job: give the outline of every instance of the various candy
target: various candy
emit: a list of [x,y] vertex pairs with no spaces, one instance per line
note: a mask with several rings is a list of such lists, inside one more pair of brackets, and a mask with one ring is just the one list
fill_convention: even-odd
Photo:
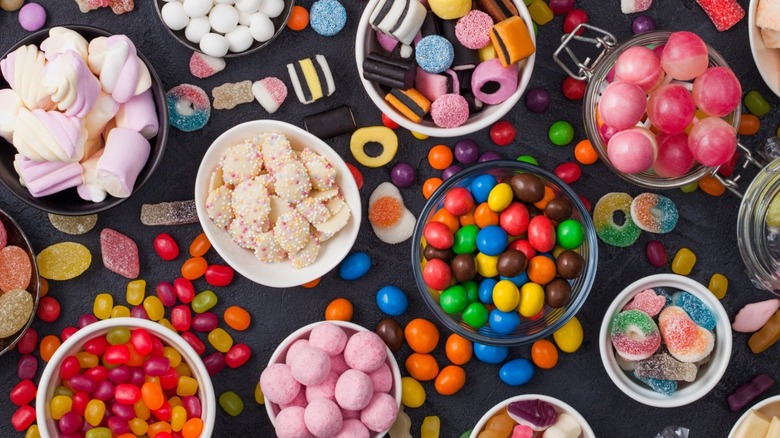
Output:
[[544,401],[537,399],[526,400],[513,402],[507,406],[507,412],[510,418],[520,425],[525,425],[530,427],[535,431],[542,431],[555,424],[558,418],[558,413],[553,405]]
[[780,311],[773,314],[763,325],[760,329],[752,335],[748,341],[748,345],[753,353],[758,354],[764,351],[770,347],[780,339]]
[[46,279],[55,280],[68,280],[76,277],[82,274],[90,266],[92,258],[91,254],[85,246],[74,242],[62,242],[48,247],[41,251],[36,258],[39,274]]
[[727,398],[730,408],[733,412],[737,412],[774,385],[774,380],[767,374],[760,374],[756,376],[749,382],[739,387]]
[[[625,193],[608,193],[601,198],[594,207],[593,216],[594,225],[598,236],[602,241],[610,245],[621,247],[627,247],[632,245],[638,238],[642,231],[634,222],[631,215],[631,205],[633,198],[629,195]],[[614,216],[617,211],[623,212],[623,223],[619,225],[615,221]]]
[[287,69],[297,97],[302,104],[309,104],[324,97],[330,96],[335,90],[335,85],[332,73],[325,57],[319,54],[312,57],[299,60],[293,63],[287,64]]
[[200,52],[194,51],[190,59],[189,64],[190,71],[192,75],[200,79],[204,79],[214,75],[225,69],[226,63],[224,59],[207,55]]
[[642,311],[638,310],[624,310],[612,318],[610,325],[610,336],[612,344],[619,355],[628,360],[635,361],[639,361],[647,358],[657,351],[661,344],[661,335],[655,322],[649,315]]
[[681,275],[688,275],[692,270],[696,262],[696,255],[692,251],[687,248],[680,248],[674,257],[672,263],[671,268],[674,273]]
[[106,268],[123,276],[132,279],[138,277],[140,268],[139,263],[138,248],[134,241],[128,237],[112,229],[106,228],[101,231],[100,237],[101,251],[103,263]]
[[667,233],[672,231],[676,225],[679,218],[679,214],[675,205],[670,199],[663,196],[649,193],[643,193],[634,198],[631,203],[631,217],[635,224],[642,230],[653,233]]
[[205,91],[199,87],[189,84],[181,84],[169,90],[166,94],[169,116],[169,123],[175,128],[185,132],[192,132],[203,128],[209,120],[211,111],[211,103]]
[[374,191],[369,199],[369,213],[368,217],[375,234],[382,241],[389,244],[393,244],[400,243],[408,239],[413,233],[416,219],[412,213],[406,208],[400,193],[396,187],[390,183],[381,183]]
[[17,332],[25,326],[29,320],[33,312],[33,299],[30,293],[23,289],[12,289],[5,291],[0,297],[0,338],[5,338],[9,337]]
[[776,299],[769,300],[748,304],[743,307],[737,314],[732,325],[734,331],[745,333],[752,333],[758,331],[772,316],[780,307],[780,300]]
[[309,16],[310,24],[313,30],[320,35],[325,36],[333,36],[340,32],[345,26],[347,19],[346,9],[336,0],[319,0],[313,3],[309,11]]
[[140,219],[143,224],[148,226],[169,225],[177,225],[188,224],[197,222],[197,214],[194,200],[183,201],[165,202],[154,204],[143,204],[141,208]]
[[226,83],[214,88],[212,91],[214,109],[231,109],[240,104],[254,101],[253,89],[253,85],[251,81],[242,81],[237,83]]
[[734,0],[697,0],[697,3],[702,7],[718,30],[722,32],[731,28],[745,16],[745,10]]
[[687,363],[678,361],[667,354],[661,353],[636,362],[634,372],[637,377],[642,378],[648,378],[660,380],[670,380],[692,382],[696,379],[698,369],[696,365],[692,363]]

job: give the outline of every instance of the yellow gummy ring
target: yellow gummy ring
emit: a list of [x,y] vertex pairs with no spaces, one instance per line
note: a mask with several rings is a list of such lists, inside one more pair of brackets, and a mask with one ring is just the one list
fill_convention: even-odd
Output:
[[[361,165],[368,167],[375,168],[383,166],[389,163],[396,155],[398,148],[398,140],[397,136],[393,130],[384,126],[372,126],[358,129],[352,134],[350,142],[350,149],[353,156]],[[378,142],[382,147],[382,153],[376,157],[371,157],[366,154],[364,149],[366,144],[370,142]]]

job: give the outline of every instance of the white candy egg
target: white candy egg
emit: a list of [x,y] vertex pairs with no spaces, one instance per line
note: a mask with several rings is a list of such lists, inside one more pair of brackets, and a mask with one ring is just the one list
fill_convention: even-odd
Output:
[[265,42],[272,38],[274,34],[274,26],[269,17],[259,11],[250,17],[250,27],[249,29],[251,34],[254,39],[260,42]]
[[258,11],[262,4],[264,0],[237,0],[235,4],[236,9],[237,9],[241,12],[254,12]]
[[260,6],[259,11],[271,18],[277,17],[281,14],[284,9],[284,0],[264,0]]
[[402,197],[399,191],[393,184],[386,182],[379,185],[370,196],[369,203],[369,221],[377,237],[382,241],[389,244],[393,244],[400,243],[410,238],[413,233],[416,221],[415,216],[406,208]]
[[189,23],[185,29],[185,37],[191,42],[196,44],[200,43],[202,37],[211,31],[211,27],[208,18],[204,16],[204,17],[191,18]]
[[241,25],[246,26],[250,26],[251,22],[251,15],[255,12],[244,12],[239,10],[239,17],[238,24]]
[[183,4],[184,10],[190,18],[194,18],[206,16],[212,8],[212,0],[184,0]]
[[234,30],[238,23],[238,11],[233,6],[224,4],[219,4],[214,6],[209,14],[209,20],[213,30],[220,33],[225,34]]
[[189,17],[186,13],[182,4],[177,1],[171,1],[173,2],[166,3],[161,10],[161,14],[163,21],[171,30],[177,31],[186,27],[189,21]]
[[214,33],[208,33],[202,37],[199,46],[202,52],[210,56],[221,58],[227,54],[229,47],[229,43],[225,36]]
[[248,49],[254,42],[253,38],[248,27],[240,25],[230,32],[225,35],[229,43],[229,50],[234,53],[238,52],[242,52]]

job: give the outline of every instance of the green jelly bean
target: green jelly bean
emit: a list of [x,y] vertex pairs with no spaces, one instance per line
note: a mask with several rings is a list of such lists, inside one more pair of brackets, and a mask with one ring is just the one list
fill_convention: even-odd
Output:
[[759,117],[766,115],[770,110],[770,105],[760,93],[754,90],[747,93],[744,98],[744,103],[748,110],[753,114]]
[[471,224],[460,228],[456,233],[454,237],[454,242],[452,248],[456,254],[470,254],[477,250],[476,240],[479,229],[475,224]]
[[468,430],[462,434],[459,438],[469,438],[472,433],[472,429],[470,429]]
[[517,158],[517,162],[518,161],[538,166],[539,164],[536,158],[533,157],[529,155],[522,155]]
[[85,438],[112,438],[112,433],[109,428],[105,427],[100,427],[94,428],[86,432]]
[[581,224],[576,219],[568,219],[561,223],[560,223],[557,229],[557,241],[560,246],[566,249],[574,249],[579,247],[582,243],[584,239],[584,230]]
[[479,297],[478,284],[474,281],[467,281],[459,284],[465,289],[468,303],[479,301]]
[[110,345],[118,345],[127,343],[130,340],[131,334],[130,330],[124,327],[117,327],[108,331],[106,338]]
[[698,186],[698,182],[694,180],[694,182],[681,186],[680,189],[683,193],[691,193],[697,190]]
[[536,36],[538,36],[538,24],[537,26],[536,22],[532,22],[533,26],[534,34]]
[[557,121],[549,127],[548,135],[549,139],[557,146],[563,146],[571,143],[574,137],[574,128],[568,121]]
[[453,285],[443,291],[440,297],[440,305],[443,311],[448,314],[455,314],[464,310],[468,303],[466,290],[461,285]]
[[234,392],[232,391],[228,391],[220,395],[219,400],[219,404],[224,411],[230,415],[234,417],[240,415],[244,408],[243,402],[239,396]]
[[61,396],[59,395],[70,397],[72,398],[74,395],[73,391],[71,389],[64,386],[58,386],[55,390],[54,392],[54,396]]
[[215,293],[209,290],[205,290],[197,295],[193,300],[191,304],[192,310],[196,313],[203,313],[209,310],[214,307],[218,303],[218,299]]
[[473,302],[467,306],[462,315],[464,322],[470,326],[477,329],[482,327],[488,322],[489,313],[485,305],[480,302]]

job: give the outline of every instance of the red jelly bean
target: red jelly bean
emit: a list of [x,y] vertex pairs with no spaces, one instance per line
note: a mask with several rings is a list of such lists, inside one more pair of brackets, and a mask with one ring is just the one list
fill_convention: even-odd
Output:
[[225,368],[226,364],[224,356],[221,352],[215,352],[210,355],[203,358],[203,362],[210,376],[214,376],[215,375]]
[[659,241],[655,240],[652,240],[647,243],[646,248],[646,255],[651,265],[655,267],[663,267],[667,262],[668,258],[666,250],[663,244]]
[[572,162],[567,162],[559,165],[555,168],[554,173],[557,176],[562,180],[568,184],[571,184],[575,182],[580,178],[582,173],[580,167],[576,163]]
[[[125,434],[130,432],[130,428],[128,422],[115,416],[109,418],[107,423],[108,427],[114,436]],[[159,434],[155,436],[161,436]]]
[[200,400],[195,396],[186,396],[182,398],[182,405],[187,413],[187,418],[200,418],[202,413]]
[[178,331],[188,331],[190,328],[192,320],[191,311],[189,307],[185,305],[178,305],[171,310],[170,315],[170,321],[174,328]]
[[225,359],[227,366],[231,368],[237,368],[243,365],[250,359],[251,355],[251,350],[247,345],[243,344],[234,344],[226,354]]
[[30,327],[20,338],[16,346],[17,351],[21,354],[30,354],[36,349],[38,341],[38,333],[34,328]]
[[718,172],[721,176],[728,178],[732,175],[735,169],[739,156],[739,151],[737,150],[734,154],[729,161],[719,167]]
[[195,350],[198,355],[202,355],[206,349],[205,344],[196,337],[193,333],[189,332],[185,332],[180,334],[181,337]]
[[554,15],[562,15],[568,13],[574,6],[574,0],[551,0],[547,3],[550,9]]
[[433,221],[426,224],[423,230],[423,234],[428,244],[434,248],[444,250],[452,247],[454,241],[454,237],[450,229],[445,224],[435,221]]
[[149,376],[160,376],[164,374],[170,367],[170,360],[165,357],[160,356],[158,357],[154,357],[148,358],[143,367],[145,373]]
[[80,416],[83,416],[87,405],[91,398],[86,392],[75,392],[72,398],[72,412],[74,412]]
[[179,254],[179,247],[173,238],[168,233],[160,233],[154,240],[154,248],[157,253],[163,260],[168,261],[174,260]]
[[67,380],[79,374],[81,369],[80,364],[77,357],[73,355],[69,355],[62,360],[60,367],[60,376],[63,380]]
[[510,122],[501,120],[490,127],[490,134],[489,132],[492,141],[499,146],[505,146],[510,144],[516,138],[516,131],[514,127]]
[[358,168],[350,163],[346,163],[348,168],[349,168],[350,172],[355,180],[358,188],[359,190],[362,188],[364,181],[363,175],[362,174]]
[[168,307],[172,306],[176,304],[177,297],[174,290],[174,286],[167,282],[161,282],[156,285],[155,291],[157,296],[160,300],[163,306]]
[[203,312],[194,316],[192,320],[192,329],[199,332],[210,332],[218,327],[219,321],[217,315],[211,312]]
[[587,84],[587,82],[582,80],[578,80],[571,77],[566,77],[562,84],[562,92],[567,99],[574,100],[581,100],[584,96]]
[[464,215],[474,209],[475,205],[474,200],[470,192],[466,188],[458,187],[451,190],[445,195],[444,204],[444,208],[452,214],[456,216]]
[[173,284],[175,293],[177,297],[182,303],[187,304],[191,302],[194,298],[195,294],[195,290],[193,285],[191,281],[180,277],[175,280]]
[[80,415],[72,411],[69,411],[63,415],[57,424],[60,431],[64,436],[68,434],[74,434],[82,429],[83,425],[83,420]]
[[108,348],[105,353],[103,359],[107,364],[116,365],[121,364],[125,364],[129,361],[130,357],[130,353],[128,347],[125,345],[122,344],[118,345],[113,345]]
[[521,203],[517,202],[513,202],[499,214],[499,225],[511,236],[520,236],[526,232],[530,219],[528,209]]
[[171,390],[177,387],[179,377],[178,373],[174,367],[170,367],[160,376],[160,383],[161,387],[165,390]]
[[89,313],[91,314],[86,314],[81,316],[78,321],[78,324],[77,324],[79,328],[83,328],[89,325],[98,321],[96,317],[93,314]]
[[152,356],[162,356],[164,351],[164,345],[163,345],[161,340],[156,337],[152,337],[152,350],[150,354]]
[[151,410],[152,414],[157,418],[162,421],[169,421],[171,418],[171,413],[172,409],[168,401],[166,399],[160,408],[156,410]]
[[37,389],[34,383],[30,380],[22,380],[10,391],[10,399],[12,403],[18,406],[26,405],[35,399]]
[[106,380],[108,376],[108,371],[103,365],[99,365],[84,371],[83,375],[93,382],[98,383]]
[[18,408],[11,417],[11,421],[12,425],[17,432],[21,432],[26,430],[35,421],[36,417],[35,409],[29,405],[25,405]]
[[52,322],[56,321],[59,317],[61,312],[61,308],[60,303],[53,297],[48,295],[40,298],[37,310],[37,315],[39,319],[45,322]]
[[131,334],[130,342],[131,342],[136,352],[141,355],[144,356],[148,355],[152,350],[153,347],[151,335],[144,329],[139,328],[134,330]]
[[[573,9],[568,12],[564,19],[563,26],[563,30],[565,34],[569,34],[580,24],[588,22],[588,17],[584,10],[578,9]],[[585,30],[581,28],[577,33],[577,35],[581,35]]]
[[529,260],[535,256],[536,256],[537,252],[526,239],[519,239],[510,243],[507,248],[517,250],[521,252],[525,255],[526,259]]
[[17,375],[20,380],[30,380],[34,379],[37,372],[38,364],[38,360],[34,356],[30,355],[23,355],[18,359],[17,371]]
[[433,289],[438,290],[443,290],[449,286],[452,279],[452,274],[450,266],[440,259],[431,259],[426,265],[423,270],[423,278],[426,284]]
[[394,130],[399,128],[401,126],[386,115],[383,112],[381,117],[383,125],[389,128]]
[[105,402],[110,401],[114,394],[114,386],[108,379],[98,383],[92,394],[93,399],[94,398]]
[[233,269],[228,266],[222,265],[211,265],[206,269],[205,276],[206,281],[209,285],[221,287],[229,285],[233,279],[234,273]]
[[533,217],[530,221],[527,232],[528,236],[528,241],[533,248],[540,252],[549,252],[555,247],[556,237],[555,228],[552,223],[547,217],[541,215]]
[[64,328],[61,332],[60,337],[62,342],[65,342],[67,339],[78,331],[78,328],[70,326]]
[[68,382],[71,389],[75,391],[79,391],[88,393],[92,393],[95,389],[97,387],[97,383],[84,375],[78,375],[71,378]]
[[[121,365],[107,371],[107,376],[109,380],[116,384],[126,383],[130,378],[130,368],[125,365]],[[127,343],[129,351],[132,346],[131,343],[129,346]],[[134,352],[135,351],[131,351],[131,359]]]
[[125,404],[117,402],[112,404],[111,408],[111,412],[119,418],[128,421],[135,417],[135,411],[133,405]]
[[110,345],[105,337],[98,337],[90,340],[85,343],[84,347],[84,351],[93,354],[97,356],[101,356],[106,350]]

